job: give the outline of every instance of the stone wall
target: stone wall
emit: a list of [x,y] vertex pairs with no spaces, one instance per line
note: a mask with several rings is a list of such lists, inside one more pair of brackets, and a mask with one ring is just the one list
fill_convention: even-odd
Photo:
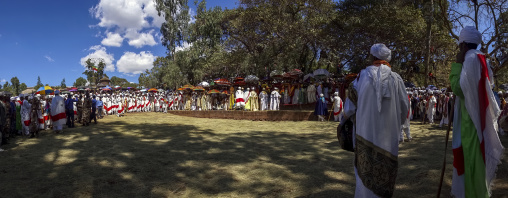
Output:
[[[292,111],[282,110],[280,111],[167,111],[170,113],[175,115],[191,117],[202,118],[225,119],[242,120],[265,121],[306,121],[304,120],[313,121],[317,121],[317,116],[313,115],[313,111]],[[328,120],[328,114],[326,118]]]

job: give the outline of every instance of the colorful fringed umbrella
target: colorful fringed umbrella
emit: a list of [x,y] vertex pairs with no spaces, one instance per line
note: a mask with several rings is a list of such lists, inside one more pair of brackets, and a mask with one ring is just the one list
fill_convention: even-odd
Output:
[[187,89],[192,89],[195,87],[193,85],[187,84],[183,86],[180,88]]
[[158,90],[154,88],[152,88],[147,91],[149,92],[158,92]]
[[51,95],[49,94],[53,93],[53,89],[49,86],[45,86],[40,88],[39,89],[36,93],[42,95]]
[[204,88],[203,87],[197,86],[198,87],[194,87],[193,90],[194,91],[204,91]]
[[223,86],[227,86],[231,85],[230,81],[225,78],[217,78],[219,79],[215,79],[214,82],[215,84]]
[[211,89],[213,90],[208,91],[208,94],[214,94],[219,93],[221,92],[216,89]]

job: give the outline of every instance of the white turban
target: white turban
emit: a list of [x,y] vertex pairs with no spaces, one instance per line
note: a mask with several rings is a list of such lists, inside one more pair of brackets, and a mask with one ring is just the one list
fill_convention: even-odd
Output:
[[55,90],[54,93],[56,95],[60,94],[60,91],[59,90]]
[[469,43],[480,44],[482,43],[482,36],[481,34],[475,27],[471,26],[465,26],[461,31],[459,37],[459,44],[463,42]]
[[375,44],[371,47],[370,52],[372,55],[382,60],[388,61],[388,63],[391,59],[391,50],[387,48],[384,44],[380,43],[376,44]]

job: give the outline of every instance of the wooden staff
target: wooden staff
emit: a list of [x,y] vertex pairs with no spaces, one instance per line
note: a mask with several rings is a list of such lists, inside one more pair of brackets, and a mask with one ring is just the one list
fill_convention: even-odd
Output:
[[454,115],[454,102],[451,97],[450,100],[452,100],[452,104],[450,110],[449,108],[448,122],[448,126],[445,139],[445,150],[443,163],[441,172],[440,181],[438,189],[437,198],[439,198],[440,197],[442,185],[444,177],[444,174],[446,166],[447,148],[448,143],[449,139],[449,133],[450,133]]

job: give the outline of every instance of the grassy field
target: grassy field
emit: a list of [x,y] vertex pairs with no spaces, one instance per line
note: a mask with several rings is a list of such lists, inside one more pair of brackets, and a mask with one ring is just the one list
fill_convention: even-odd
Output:
[[[40,137],[31,139],[19,137],[2,147],[8,151],[0,152],[0,197],[353,197],[355,182],[353,166],[353,153],[341,150],[336,139],[336,122],[263,122],[192,118],[156,113],[136,113],[123,117],[109,116],[96,125],[66,129],[62,135],[43,131]],[[400,145],[398,178],[394,197],[435,197],[443,158],[445,130],[413,121],[411,130],[414,141]],[[492,197],[508,197],[508,156],[499,168]],[[448,163],[441,197],[449,197],[452,168],[452,153],[450,147],[447,158]],[[502,139],[503,145],[508,146],[508,139],[505,135]]]

